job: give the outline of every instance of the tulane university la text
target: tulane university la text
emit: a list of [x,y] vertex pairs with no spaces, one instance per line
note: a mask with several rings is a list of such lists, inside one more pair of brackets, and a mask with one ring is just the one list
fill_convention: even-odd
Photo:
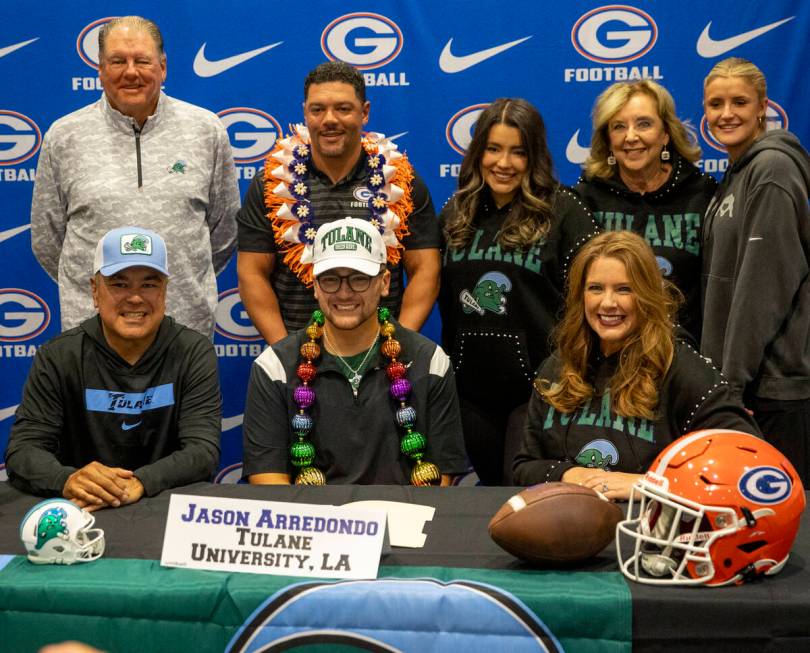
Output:
[[239,548],[213,547],[204,543],[191,542],[191,557],[193,561],[226,564],[236,564],[306,570],[337,571],[350,571],[350,556],[346,554],[333,554],[323,553],[320,560],[311,560],[310,555],[301,552],[311,550],[313,536],[276,532],[270,532],[278,529],[303,533],[325,533],[356,536],[376,536],[380,525],[376,522],[357,519],[333,518],[277,513],[265,508],[258,517],[255,524],[250,525],[251,511],[198,508],[197,503],[190,503],[187,512],[181,516],[181,521],[234,527],[236,537],[235,546]]

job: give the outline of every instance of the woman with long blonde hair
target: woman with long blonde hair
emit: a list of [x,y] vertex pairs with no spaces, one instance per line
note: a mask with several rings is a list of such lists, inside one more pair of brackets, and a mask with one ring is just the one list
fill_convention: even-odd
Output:
[[459,189],[440,213],[444,237],[441,289],[439,303],[443,325],[443,344],[453,360],[460,399],[467,452],[483,485],[509,484],[512,452],[505,457],[505,434],[509,416],[515,408],[528,402],[534,372],[549,352],[549,336],[559,316],[566,267],[577,247],[599,230],[579,199],[555,180],[542,117],[528,101],[518,98],[501,98],[489,105],[480,115],[460,170]]
[[739,401],[733,400],[729,386],[714,367],[688,344],[675,338],[673,318],[680,300],[680,292],[662,276],[651,248],[641,237],[628,231],[602,233],[583,246],[572,263],[567,285],[565,314],[555,334],[556,351],[541,367],[530,402],[523,448],[515,460],[514,474],[517,485],[563,480],[598,490],[611,499],[628,499],[630,488],[663,448],[682,434],[704,428],[725,428],[758,434],[758,429]]

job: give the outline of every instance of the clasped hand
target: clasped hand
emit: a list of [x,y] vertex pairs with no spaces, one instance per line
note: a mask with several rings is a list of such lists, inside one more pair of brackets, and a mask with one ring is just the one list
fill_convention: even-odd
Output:
[[121,468],[106,466],[96,460],[77,470],[69,476],[63,488],[62,495],[80,507],[90,512],[107,507],[118,507],[136,502],[144,495],[144,488],[142,484],[132,471]]

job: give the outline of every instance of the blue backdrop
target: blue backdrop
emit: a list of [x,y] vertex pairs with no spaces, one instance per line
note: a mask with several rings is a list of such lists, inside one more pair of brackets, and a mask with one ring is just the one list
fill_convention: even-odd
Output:
[[[729,55],[749,57],[763,69],[769,82],[769,125],[788,127],[806,144],[810,141],[809,90],[804,78],[808,70],[810,3],[785,0],[765,2],[634,2],[630,5],[522,0],[500,3],[446,1],[308,2],[243,0],[239,2],[160,1],[59,3],[47,0],[25,6],[3,2],[0,12],[0,271],[0,452],[4,448],[35,348],[59,332],[59,310],[56,286],[37,264],[30,249],[29,210],[41,138],[55,119],[96,100],[101,91],[97,76],[97,32],[110,16],[137,13],[155,20],[164,33],[168,63],[166,93],[219,113],[230,134],[243,194],[281,130],[302,119],[303,78],[310,69],[328,58],[344,60],[364,70],[371,106],[369,129],[394,136],[426,181],[438,210],[453,191],[463,153],[481,108],[498,96],[523,96],[535,104],[544,116],[558,176],[566,184],[575,182],[590,139],[590,110],[596,95],[613,81],[650,76],[671,89],[680,113],[700,131],[704,171],[721,174],[728,158],[701,123],[702,79],[714,63]],[[234,259],[219,278],[220,300],[215,341],[223,383],[223,480],[235,477],[241,453],[241,420],[249,365],[264,345],[247,318],[238,295]],[[439,329],[435,311],[424,332],[435,338]]]

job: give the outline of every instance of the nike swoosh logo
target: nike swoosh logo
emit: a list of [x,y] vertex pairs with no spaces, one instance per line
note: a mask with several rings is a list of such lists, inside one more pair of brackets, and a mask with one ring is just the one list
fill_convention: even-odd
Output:
[[387,140],[392,141],[394,141],[399,138],[409,133],[407,130],[406,132],[402,132],[394,135],[392,136],[386,136]]
[[18,234],[30,229],[30,223],[22,226],[9,229],[8,230],[0,231],[0,242],[7,240]]
[[0,421],[4,420],[14,415],[18,406],[19,405],[15,405],[4,409],[0,409]]
[[505,51],[531,38],[531,35],[523,38],[469,54],[461,56],[457,56],[451,53],[452,37],[447,43],[441,53],[439,60],[439,68],[446,73],[455,73],[463,71]]
[[201,77],[212,77],[222,73],[282,44],[282,41],[216,61],[206,60],[205,51],[206,43],[203,43],[196,55],[193,64],[193,69],[196,74]]
[[709,35],[709,30],[712,24],[710,20],[697,40],[697,53],[704,58],[710,58],[719,56],[778,27],[794,19],[795,16],[787,18],[728,38],[718,40],[712,39]]
[[565,153],[568,161],[575,164],[580,164],[584,163],[590,154],[590,148],[579,146],[578,139],[580,132],[578,128],[567,144]]
[[748,242],[759,241],[763,240],[763,238],[761,237],[750,237]]
[[38,37],[25,41],[12,45],[0,48],[0,58],[1,58],[37,40],[40,37]]
[[128,431],[135,428],[140,425],[143,421],[138,421],[138,422],[131,424],[125,423],[127,422],[122,422],[121,428],[125,431]]
[[222,418],[221,423],[221,432],[227,431],[242,425],[243,421],[243,414],[242,414],[231,417]]

